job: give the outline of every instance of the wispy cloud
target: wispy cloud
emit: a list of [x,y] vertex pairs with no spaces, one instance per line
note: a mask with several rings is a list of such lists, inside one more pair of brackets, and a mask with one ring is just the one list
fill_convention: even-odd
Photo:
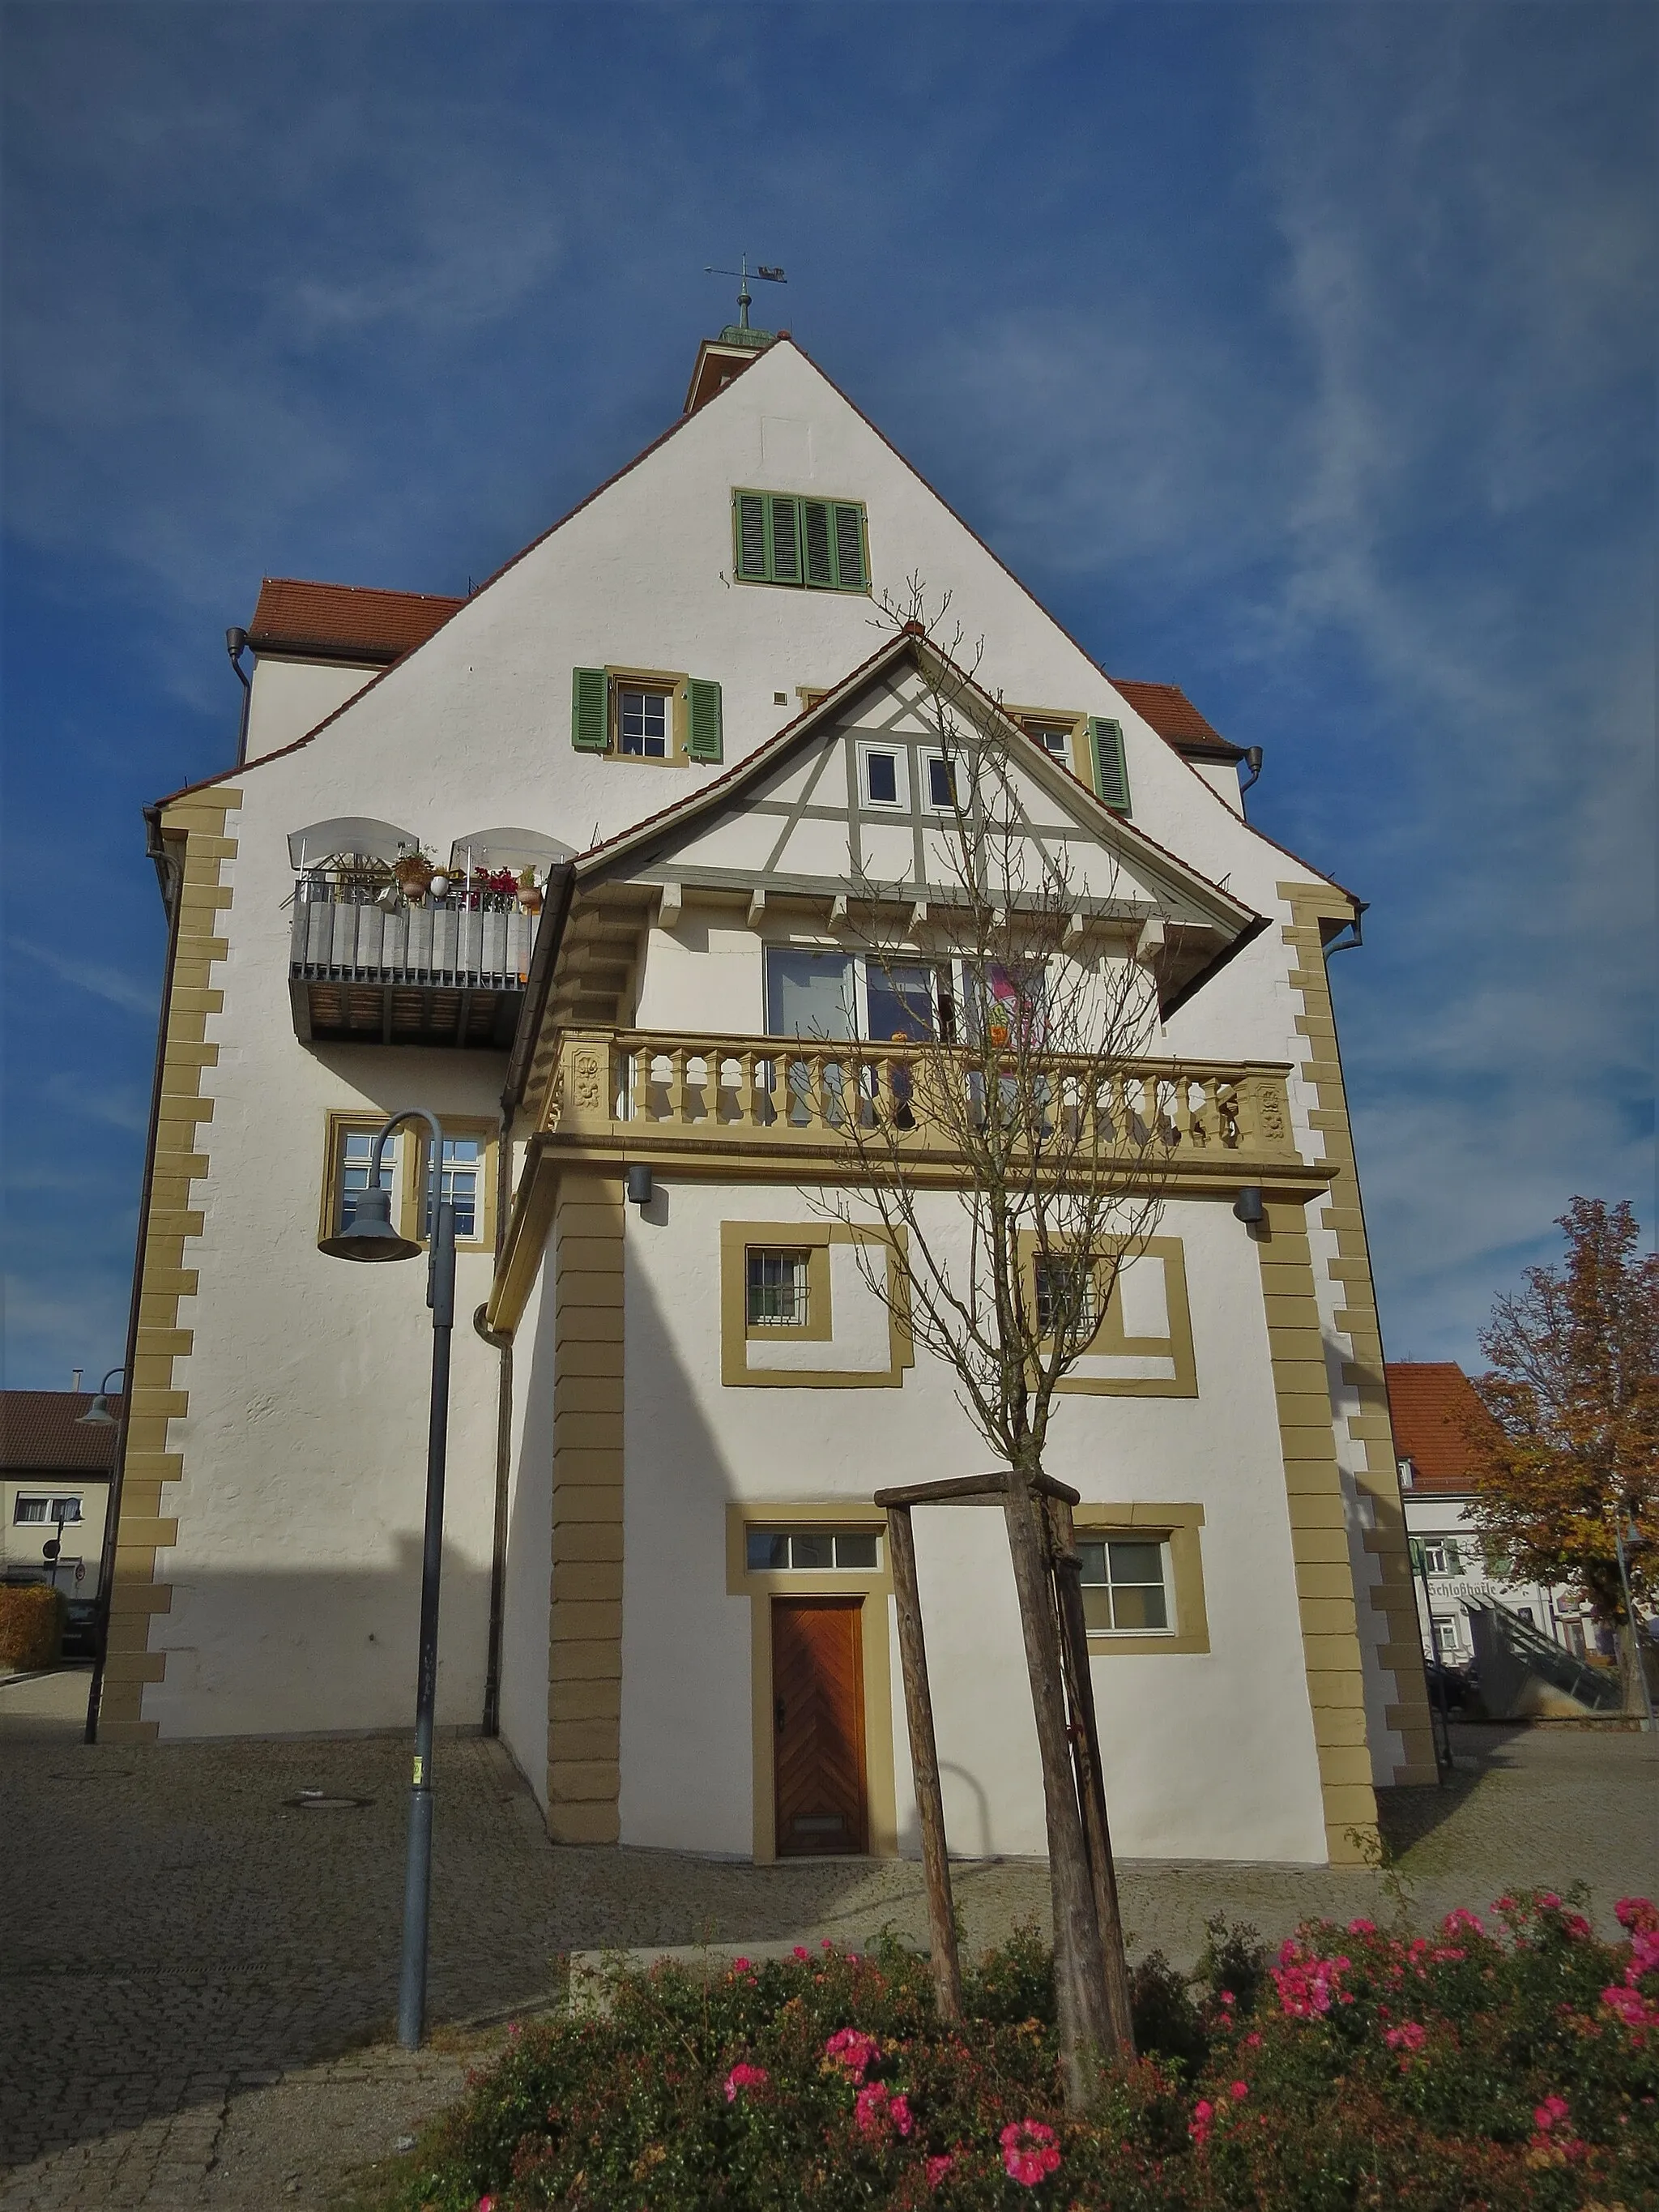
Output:
[[121,971],[105,963],[82,959],[14,935],[6,939],[9,951],[46,970],[76,989],[128,1012],[155,1014],[156,1003],[155,992]]

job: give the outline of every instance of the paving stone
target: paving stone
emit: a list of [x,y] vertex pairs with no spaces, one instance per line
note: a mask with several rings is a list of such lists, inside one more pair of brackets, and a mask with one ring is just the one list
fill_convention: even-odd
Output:
[[[470,1735],[438,1743],[429,2015],[438,2042],[410,2055],[394,2042],[408,1747],[403,1737],[84,1747],[68,1712],[56,1727],[10,1728],[6,1690],[0,1705],[0,2212],[127,2204],[151,2212],[328,2205],[351,2165],[383,2157],[460,2089],[465,2066],[490,2048],[512,2014],[554,2001],[566,1954],[703,1946],[756,1950],[826,1937],[861,1948],[884,1928],[919,1943],[927,1926],[920,1868],[912,1863],[821,1862],[759,1869],[669,1852],[550,1846],[531,1795],[499,1746]],[[1249,1920],[1275,1940],[1310,1913],[1382,1915],[1401,1888],[1419,1916],[1487,1900],[1507,1885],[1584,1882],[1604,1925],[1619,1894],[1659,1888],[1659,1826],[1651,1817],[1659,1740],[1606,1730],[1460,1730],[1462,1769],[1448,1790],[1393,1793],[1386,1818],[1402,1850],[1395,1874],[1273,1866],[1125,1863],[1120,1882],[1134,1947],[1191,1962],[1212,1912]],[[957,1862],[952,1874],[970,1949],[1048,1917],[1046,1869],[1035,1861]],[[286,1802],[307,1788],[370,1801],[349,1811],[301,1811]],[[74,1918],[55,1928],[37,1901],[49,1893],[76,1899]]]

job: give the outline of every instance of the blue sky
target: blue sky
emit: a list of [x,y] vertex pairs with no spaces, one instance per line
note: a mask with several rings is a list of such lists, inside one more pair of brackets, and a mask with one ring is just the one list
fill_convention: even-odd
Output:
[[268,572],[451,592],[483,576],[673,419],[697,341],[727,317],[729,288],[701,273],[743,249],[789,270],[788,290],[760,298],[1108,667],[1180,684],[1227,735],[1267,750],[1253,818],[1370,899],[1365,947],[1333,967],[1390,1355],[1475,1360],[1475,1331],[1574,1193],[1630,1198],[1654,1222],[1655,86],[1659,12],[1644,4],[144,4],[4,6],[4,925],[7,1382],[59,1387],[120,1359],[163,937],[140,806],[232,757],[239,696],[221,645]]

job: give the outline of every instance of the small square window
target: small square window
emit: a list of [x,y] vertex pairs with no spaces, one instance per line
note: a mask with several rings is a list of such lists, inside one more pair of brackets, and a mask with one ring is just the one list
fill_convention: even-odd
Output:
[[867,799],[873,805],[898,805],[897,757],[892,753],[871,751],[865,755]]
[[824,1571],[834,1565],[834,1540],[830,1534],[813,1532],[795,1532],[790,1538],[792,1567],[798,1571]]
[[1032,722],[1025,725],[1028,733],[1038,741],[1049,754],[1066,765],[1070,765],[1072,731],[1068,726],[1056,723]]
[[746,1538],[746,1565],[750,1571],[782,1571],[788,1569],[790,1540],[787,1533],[750,1529]]
[[1034,1269],[1038,1334],[1046,1340],[1054,1334],[1056,1304],[1068,1309],[1068,1319],[1073,1314],[1068,1341],[1085,1345],[1092,1341],[1099,1328],[1097,1270],[1089,1260],[1049,1258],[1037,1260]]
[[930,807],[937,811],[951,811],[957,809],[958,787],[955,763],[941,753],[927,756],[927,765]]
[[1092,1629],[1123,1633],[1165,1632],[1170,1626],[1166,1575],[1166,1546],[1161,1540],[1082,1540],[1076,1546],[1080,1564],[1086,1624]]
[[805,1328],[809,1319],[808,1255],[804,1251],[787,1252],[750,1249],[746,1256],[747,1322],[750,1328]]
[[622,685],[617,688],[618,749],[623,755],[662,760],[668,756],[670,701],[667,693]]

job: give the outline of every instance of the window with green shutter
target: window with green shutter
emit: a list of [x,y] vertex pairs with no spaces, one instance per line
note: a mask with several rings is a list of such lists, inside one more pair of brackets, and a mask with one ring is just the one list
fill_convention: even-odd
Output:
[[1127,816],[1131,812],[1130,793],[1121,725],[1116,720],[1091,717],[1089,723],[1091,763],[1097,794],[1107,806]]
[[573,672],[572,742],[576,750],[598,752],[610,750],[609,683],[605,670],[577,667]]
[[861,502],[811,499],[793,495],[738,489],[732,495],[735,574],[739,580],[860,592],[868,589],[867,522]]
[[720,683],[661,671],[580,667],[573,670],[572,743],[576,750],[663,766],[684,765],[687,761],[718,764],[723,758],[722,696]]

